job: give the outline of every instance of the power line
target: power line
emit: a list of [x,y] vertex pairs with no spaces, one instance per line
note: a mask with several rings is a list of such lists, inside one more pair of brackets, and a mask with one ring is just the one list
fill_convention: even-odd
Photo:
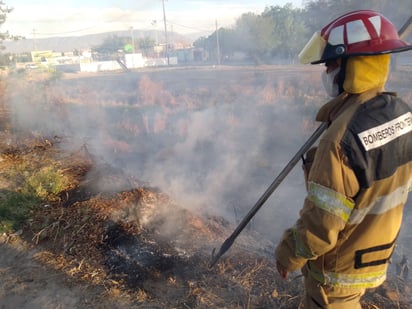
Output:
[[[182,28],[199,31],[200,32],[213,32],[214,30],[212,27],[208,29],[191,26],[185,25],[168,20],[166,20],[166,12],[164,12],[164,17],[163,21],[165,25],[165,38],[167,35],[167,25],[174,26],[172,25]],[[36,34],[39,35],[50,35],[54,36],[58,35],[62,35],[78,33],[91,30],[99,27],[99,25],[95,25],[89,27],[66,31],[54,32],[40,32],[36,30]],[[103,24],[112,23],[118,21],[114,19],[110,20],[104,21]],[[138,27],[142,29],[147,29],[151,28],[149,24],[145,27]],[[167,42],[167,37],[166,40]]]
[[207,29],[203,29],[191,26],[188,26],[180,24],[173,22],[169,21],[166,23],[173,25],[188,29],[195,30],[202,32],[214,31],[213,28]]

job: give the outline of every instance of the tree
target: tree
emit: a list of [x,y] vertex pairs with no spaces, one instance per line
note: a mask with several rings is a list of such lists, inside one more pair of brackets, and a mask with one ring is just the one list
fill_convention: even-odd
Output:
[[154,40],[149,37],[145,37],[137,40],[138,49],[140,49],[141,50],[143,54],[147,55],[150,50],[153,50],[153,48],[155,45],[155,40]]
[[276,34],[275,33],[274,21],[270,17],[263,15],[257,15],[253,13],[245,13],[236,22],[236,31],[241,50],[245,52],[257,63],[262,63],[267,61],[273,51],[280,42],[275,39]]
[[[100,58],[108,59],[112,56],[118,54],[119,50],[126,53],[130,53],[139,49],[144,53],[146,53],[155,45],[155,41],[147,37],[138,39],[132,43],[130,37],[120,37],[116,35],[110,35],[104,39],[104,40],[100,45],[93,48],[94,51],[99,53],[101,56]],[[125,50],[125,46],[130,46],[130,50]],[[132,48],[133,43],[136,45]]]
[[362,9],[371,9],[380,12],[392,21],[398,29],[402,24],[411,14],[411,0],[365,0],[361,1],[357,0],[311,0],[305,2],[304,12],[303,16],[307,27],[311,33],[318,31],[329,22],[338,17],[350,11]]
[[[288,4],[283,7],[277,6],[267,7],[263,13],[258,15],[250,12],[242,15],[237,19],[233,29],[219,29],[219,39],[222,56],[229,56],[236,51],[245,52],[256,64],[273,62],[274,58],[291,60],[296,57],[300,50],[306,42],[307,30],[302,18],[302,10],[293,8],[291,4]],[[203,48],[208,51],[210,55],[216,55],[216,32],[210,36],[201,38],[194,43],[194,46]]]
[[[5,23],[7,16],[13,9],[8,7],[4,2],[0,0],[0,27]],[[2,42],[6,39],[10,38],[10,36],[8,32],[0,32],[0,42]],[[4,49],[4,46],[1,45],[1,49]]]
[[207,37],[202,37],[195,42],[193,46],[204,48],[212,57],[217,55],[217,34],[219,34],[220,49],[223,56],[229,56],[236,51],[244,52],[257,63],[269,63],[279,59],[294,61],[301,50],[314,32],[319,30],[332,20],[350,11],[361,9],[372,9],[380,12],[391,20],[399,29],[410,15],[410,0],[306,0],[303,8],[295,8],[289,3],[283,6],[268,6],[261,14],[247,13],[240,16],[232,29],[222,28]]
[[[235,51],[237,51],[241,50],[241,47],[239,43],[239,39],[235,30],[233,29],[221,28],[218,30],[219,38],[219,45],[220,51],[222,58],[230,58],[230,56],[232,56]],[[215,45],[217,44],[216,31],[214,35],[213,34],[213,39],[215,43]]]
[[308,32],[304,22],[301,9],[293,8],[292,4],[289,3],[282,7],[280,6],[273,6],[265,9],[261,16],[271,19],[273,25],[272,38],[276,43],[272,52],[272,57],[287,59],[294,59],[305,43],[305,37],[307,36]]
[[[8,7],[4,2],[0,0],[0,27],[5,23],[7,16],[13,9]],[[12,61],[12,56],[9,54],[1,54],[0,57],[0,66],[5,66],[9,65]],[[5,48],[2,43],[4,40],[12,38],[17,39],[21,38],[19,37],[13,37],[7,32],[1,32],[0,30],[0,50],[4,50]]]
[[116,35],[111,35],[107,37],[106,37],[102,43],[102,44],[94,48],[94,52],[95,51],[102,54],[114,54],[118,52],[119,50],[123,50],[124,46],[128,43],[129,38],[124,37],[120,37]]

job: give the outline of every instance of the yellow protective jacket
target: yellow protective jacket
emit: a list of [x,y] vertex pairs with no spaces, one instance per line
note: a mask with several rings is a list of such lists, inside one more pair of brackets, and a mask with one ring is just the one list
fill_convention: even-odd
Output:
[[[395,242],[401,226],[403,209],[412,187],[412,116],[410,107],[391,93],[382,93],[384,79],[359,93],[350,93],[346,91],[326,104],[318,113],[317,120],[330,122],[331,124],[320,140],[308,178],[308,193],[296,224],[285,232],[275,252],[277,261],[290,272],[305,266],[311,276],[323,284],[349,288],[367,288],[379,286],[386,278],[387,265],[393,251]],[[355,62],[348,64],[347,77],[354,66],[359,69]],[[345,89],[357,88],[347,82]],[[356,78],[352,78],[352,82],[356,82]]]

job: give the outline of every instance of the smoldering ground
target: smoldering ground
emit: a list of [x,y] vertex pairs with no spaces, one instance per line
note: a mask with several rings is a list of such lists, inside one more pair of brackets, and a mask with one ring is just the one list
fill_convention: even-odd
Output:
[[[319,106],[327,100],[320,85],[320,69],[316,67],[304,70],[300,67],[280,67],[266,68],[222,68],[176,69],[113,74],[67,79],[10,83],[8,94],[12,119],[19,127],[43,134],[63,136],[67,141],[61,145],[69,150],[75,150],[85,143],[93,155],[139,180],[156,187],[170,195],[179,205],[196,212],[222,216],[235,224],[243,218],[278,174],[318,125],[313,120]],[[276,242],[283,229],[294,223],[305,196],[305,188],[302,170],[298,164],[270,198],[251,222],[251,227]]]

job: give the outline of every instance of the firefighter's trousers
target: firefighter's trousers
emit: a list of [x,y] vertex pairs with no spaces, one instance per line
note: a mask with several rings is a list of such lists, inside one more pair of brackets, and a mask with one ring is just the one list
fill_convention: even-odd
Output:
[[304,309],[320,309],[318,308],[327,309],[361,309],[360,300],[365,293],[365,289],[356,289],[342,288],[323,285],[314,279],[307,272],[303,271],[304,275],[305,292]]

